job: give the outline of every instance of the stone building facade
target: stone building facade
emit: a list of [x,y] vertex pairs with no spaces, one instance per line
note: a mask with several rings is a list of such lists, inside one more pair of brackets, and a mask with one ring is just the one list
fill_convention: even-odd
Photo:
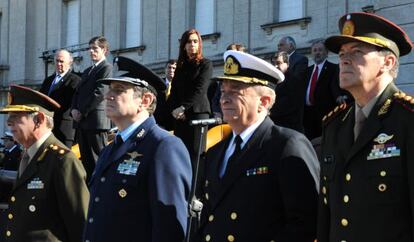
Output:
[[[147,65],[161,74],[168,59],[178,57],[179,36],[187,29],[195,27],[203,33],[204,55],[214,61],[216,75],[222,72],[222,55],[228,44],[238,42],[247,46],[249,52],[262,58],[269,59],[276,49],[277,42],[281,37],[289,35],[295,38],[299,51],[308,55],[312,41],[338,33],[337,21],[339,17],[348,12],[363,11],[373,12],[390,19],[404,28],[414,40],[414,2],[410,0],[397,0],[393,1],[379,0],[220,0],[0,0],[0,104],[3,105],[7,99],[5,93],[10,83],[38,86],[44,78],[54,72],[53,59],[54,51],[60,48],[67,48],[75,55],[74,71],[79,72],[91,64],[87,51],[87,42],[92,36],[103,35],[109,40],[111,52],[107,59],[111,60],[115,55],[127,56]],[[397,83],[402,89],[414,94],[414,53],[401,58],[400,72]],[[4,115],[0,115],[0,132],[4,127]],[[337,63],[337,56],[332,54],[329,58]]]

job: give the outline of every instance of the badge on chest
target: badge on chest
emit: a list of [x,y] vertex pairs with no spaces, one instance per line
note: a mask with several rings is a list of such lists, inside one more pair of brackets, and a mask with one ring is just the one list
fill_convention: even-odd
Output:
[[138,153],[138,152],[135,151],[131,153],[127,153],[126,157],[118,166],[117,171],[119,174],[128,175],[136,175],[138,171],[140,165],[140,161],[138,161],[139,157],[142,157],[143,155]]
[[377,143],[373,145],[373,146],[369,155],[367,156],[367,160],[371,160],[387,158],[392,157],[400,156],[400,150],[396,145],[396,144],[392,142],[388,142],[395,136],[393,135],[388,135],[384,133],[380,133],[373,141]]
[[43,181],[40,180],[40,178],[36,177],[27,184],[27,189],[44,189],[44,185]]

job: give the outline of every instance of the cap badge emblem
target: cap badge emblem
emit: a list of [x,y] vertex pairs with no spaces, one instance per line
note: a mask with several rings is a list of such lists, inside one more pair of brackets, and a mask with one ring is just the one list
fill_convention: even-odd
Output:
[[224,74],[229,74],[231,75],[238,74],[239,70],[239,66],[237,62],[231,56],[226,59],[226,62],[224,66]]
[[355,31],[355,24],[350,20],[346,20],[343,26],[342,30],[342,34],[344,35],[348,35],[353,36],[353,35]]
[[8,103],[8,105],[11,105],[13,101],[13,95],[12,97],[11,93],[8,93],[7,99]]

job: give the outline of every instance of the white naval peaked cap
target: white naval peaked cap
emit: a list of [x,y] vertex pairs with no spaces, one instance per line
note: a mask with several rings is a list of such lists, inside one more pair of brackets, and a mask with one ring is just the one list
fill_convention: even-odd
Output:
[[238,81],[246,83],[262,85],[267,86],[274,89],[278,83],[282,82],[285,78],[283,73],[274,66],[264,60],[250,54],[238,51],[233,50],[229,50],[224,53],[224,76],[215,77],[214,79],[219,80],[231,80]]

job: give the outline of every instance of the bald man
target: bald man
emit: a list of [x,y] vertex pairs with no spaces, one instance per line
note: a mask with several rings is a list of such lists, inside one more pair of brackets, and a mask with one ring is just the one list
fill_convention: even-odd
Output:
[[55,73],[44,80],[41,87],[40,92],[44,93],[56,101],[61,105],[61,108],[55,112],[53,134],[63,143],[70,148],[73,143],[75,135],[75,130],[73,127],[73,119],[70,113],[70,109],[73,95],[77,86],[80,81],[80,77],[75,74],[71,73],[71,67],[73,60],[72,55],[66,50],[62,49],[57,51],[54,59],[55,63]]

